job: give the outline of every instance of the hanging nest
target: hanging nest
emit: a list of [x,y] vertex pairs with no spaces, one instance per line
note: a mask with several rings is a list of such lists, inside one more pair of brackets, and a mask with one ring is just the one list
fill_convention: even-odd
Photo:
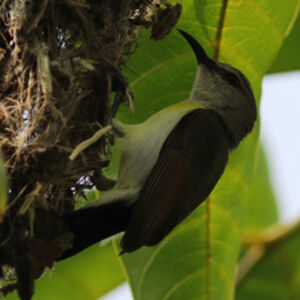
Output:
[[75,198],[83,195],[84,190],[96,187],[102,190],[110,188],[113,183],[102,175],[102,168],[109,165],[109,148],[114,138],[108,133],[101,136],[101,132],[108,128],[112,117],[120,103],[131,103],[132,99],[127,81],[122,72],[127,56],[132,54],[142,27],[152,27],[152,39],[162,39],[175,24],[180,14],[180,6],[172,6],[166,3],[162,7],[158,1],[116,0],[44,0],[40,1],[26,0],[1,0],[0,7],[0,148],[4,157],[9,185],[7,210],[0,225],[0,275],[4,282],[14,280],[13,284],[5,285],[2,289],[3,295],[17,288],[20,299],[31,299],[33,292],[33,280],[42,274],[45,267],[50,266],[68,246],[70,241],[65,225],[58,216],[74,209]]

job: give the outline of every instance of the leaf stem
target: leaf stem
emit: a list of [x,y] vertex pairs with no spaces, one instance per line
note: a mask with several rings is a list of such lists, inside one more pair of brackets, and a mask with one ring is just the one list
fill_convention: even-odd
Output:
[[249,274],[261,260],[271,252],[275,250],[280,246],[288,239],[293,235],[300,230],[300,220],[298,220],[292,224],[286,225],[277,224],[269,227],[259,233],[249,233],[244,235],[242,243],[244,247],[249,247],[247,251],[240,261],[237,274],[236,281],[236,286],[241,284]]
[[228,0],[223,0],[223,1],[220,14],[219,22],[216,35],[215,44],[214,60],[218,60],[219,59],[220,47],[222,36],[223,29],[226,15],[226,11],[228,4]]

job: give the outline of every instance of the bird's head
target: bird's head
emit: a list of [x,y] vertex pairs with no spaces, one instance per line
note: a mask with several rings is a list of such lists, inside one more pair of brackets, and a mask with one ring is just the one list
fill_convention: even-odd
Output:
[[179,30],[191,46],[197,59],[198,65],[197,72],[192,91],[190,96],[190,100],[199,102],[204,108],[216,111],[222,118],[227,128],[232,148],[237,146],[242,139],[252,130],[257,116],[255,100],[250,84],[246,77],[242,72],[228,64],[218,62],[208,57],[203,48],[191,35],[181,30]]

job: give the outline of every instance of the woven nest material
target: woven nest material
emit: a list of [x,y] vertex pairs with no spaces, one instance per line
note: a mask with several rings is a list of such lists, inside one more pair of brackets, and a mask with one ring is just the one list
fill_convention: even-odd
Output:
[[[111,184],[102,174],[102,168],[109,163],[108,152],[113,139],[109,133],[95,138],[100,129],[108,127],[113,114],[112,105],[114,96],[120,102],[127,103],[131,101],[131,93],[122,71],[126,64],[126,58],[133,52],[142,27],[152,27],[152,39],[162,39],[175,24],[180,14],[178,6],[175,13],[172,6],[165,3],[163,9],[158,1],[116,0],[44,0],[40,1],[26,0],[1,0],[0,8],[0,146],[5,162],[9,184],[8,205],[4,223],[0,224],[0,262],[2,266],[2,278],[13,279],[16,273],[17,282],[3,289],[3,294],[17,287],[21,299],[31,299],[33,280],[43,272],[45,265],[51,265],[60,250],[54,247],[51,254],[46,254],[45,262],[36,265],[36,252],[45,252],[50,247],[47,241],[56,239],[65,229],[57,216],[74,209],[75,197],[82,194],[83,190],[95,187],[106,190]],[[90,141],[91,137],[95,137],[86,147],[78,148],[85,141]]]

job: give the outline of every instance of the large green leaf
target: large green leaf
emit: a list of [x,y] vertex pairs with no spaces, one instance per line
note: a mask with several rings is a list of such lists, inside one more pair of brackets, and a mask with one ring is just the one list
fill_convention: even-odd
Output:
[[256,232],[259,230],[278,222],[278,213],[275,199],[270,182],[269,172],[265,155],[262,148],[261,146],[258,154],[257,158],[253,181],[251,185],[250,192],[246,207],[246,214],[244,230],[248,232]]
[[[135,299],[139,300],[182,299],[232,299],[234,294],[234,282],[236,262],[238,258],[241,232],[245,217],[256,155],[259,151],[258,142],[258,125],[252,135],[245,139],[231,157],[225,173],[207,202],[199,207],[195,212],[165,238],[158,246],[151,248],[144,248],[132,254],[122,256]],[[286,31],[290,24],[299,0],[277,1],[266,0],[258,1],[222,1],[218,0],[202,1],[184,0],[183,5],[183,13],[178,26],[198,39],[210,55],[214,56],[239,68],[247,75],[253,87],[257,100],[260,96],[261,81],[264,74],[269,68],[283,42]],[[155,43],[144,38],[139,41],[139,48],[128,64],[134,72],[129,76],[135,97],[135,114],[125,111],[119,113],[118,118],[129,123],[135,123],[143,120],[161,108],[173,103],[187,98],[192,84],[196,66],[192,52],[186,43],[178,33],[173,32],[163,41]],[[220,18],[222,15],[226,16],[221,22]]]
[[[100,247],[96,245],[79,254],[74,257],[58,263],[56,263],[55,267],[50,276],[46,274],[40,279],[35,282],[35,293],[32,300],[67,300],[71,299],[82,300],[96,300],[124,281],[124,276],[119,262],[110,244],[104,247]],[[7,296],[6,300],[14,300],[18,299],[16,292]]]
[[[297,19],[291,31],[285,41],[281,50],[280,51],[278,56],[269,71],[271,73],[281,72],[285,72],[295,70],[300,70],[300,61],[299,57],[300,49],[300,15],[299,13]],[[300,8],[300,1],[299,6]]]
[[300,299],[300,229],[298,223],[298,229],[286,238],[273,245],[267,253],[248,274],[241,283],[237,286],[237,300],[250,300],[254,299],[273,300],[281,300]]

